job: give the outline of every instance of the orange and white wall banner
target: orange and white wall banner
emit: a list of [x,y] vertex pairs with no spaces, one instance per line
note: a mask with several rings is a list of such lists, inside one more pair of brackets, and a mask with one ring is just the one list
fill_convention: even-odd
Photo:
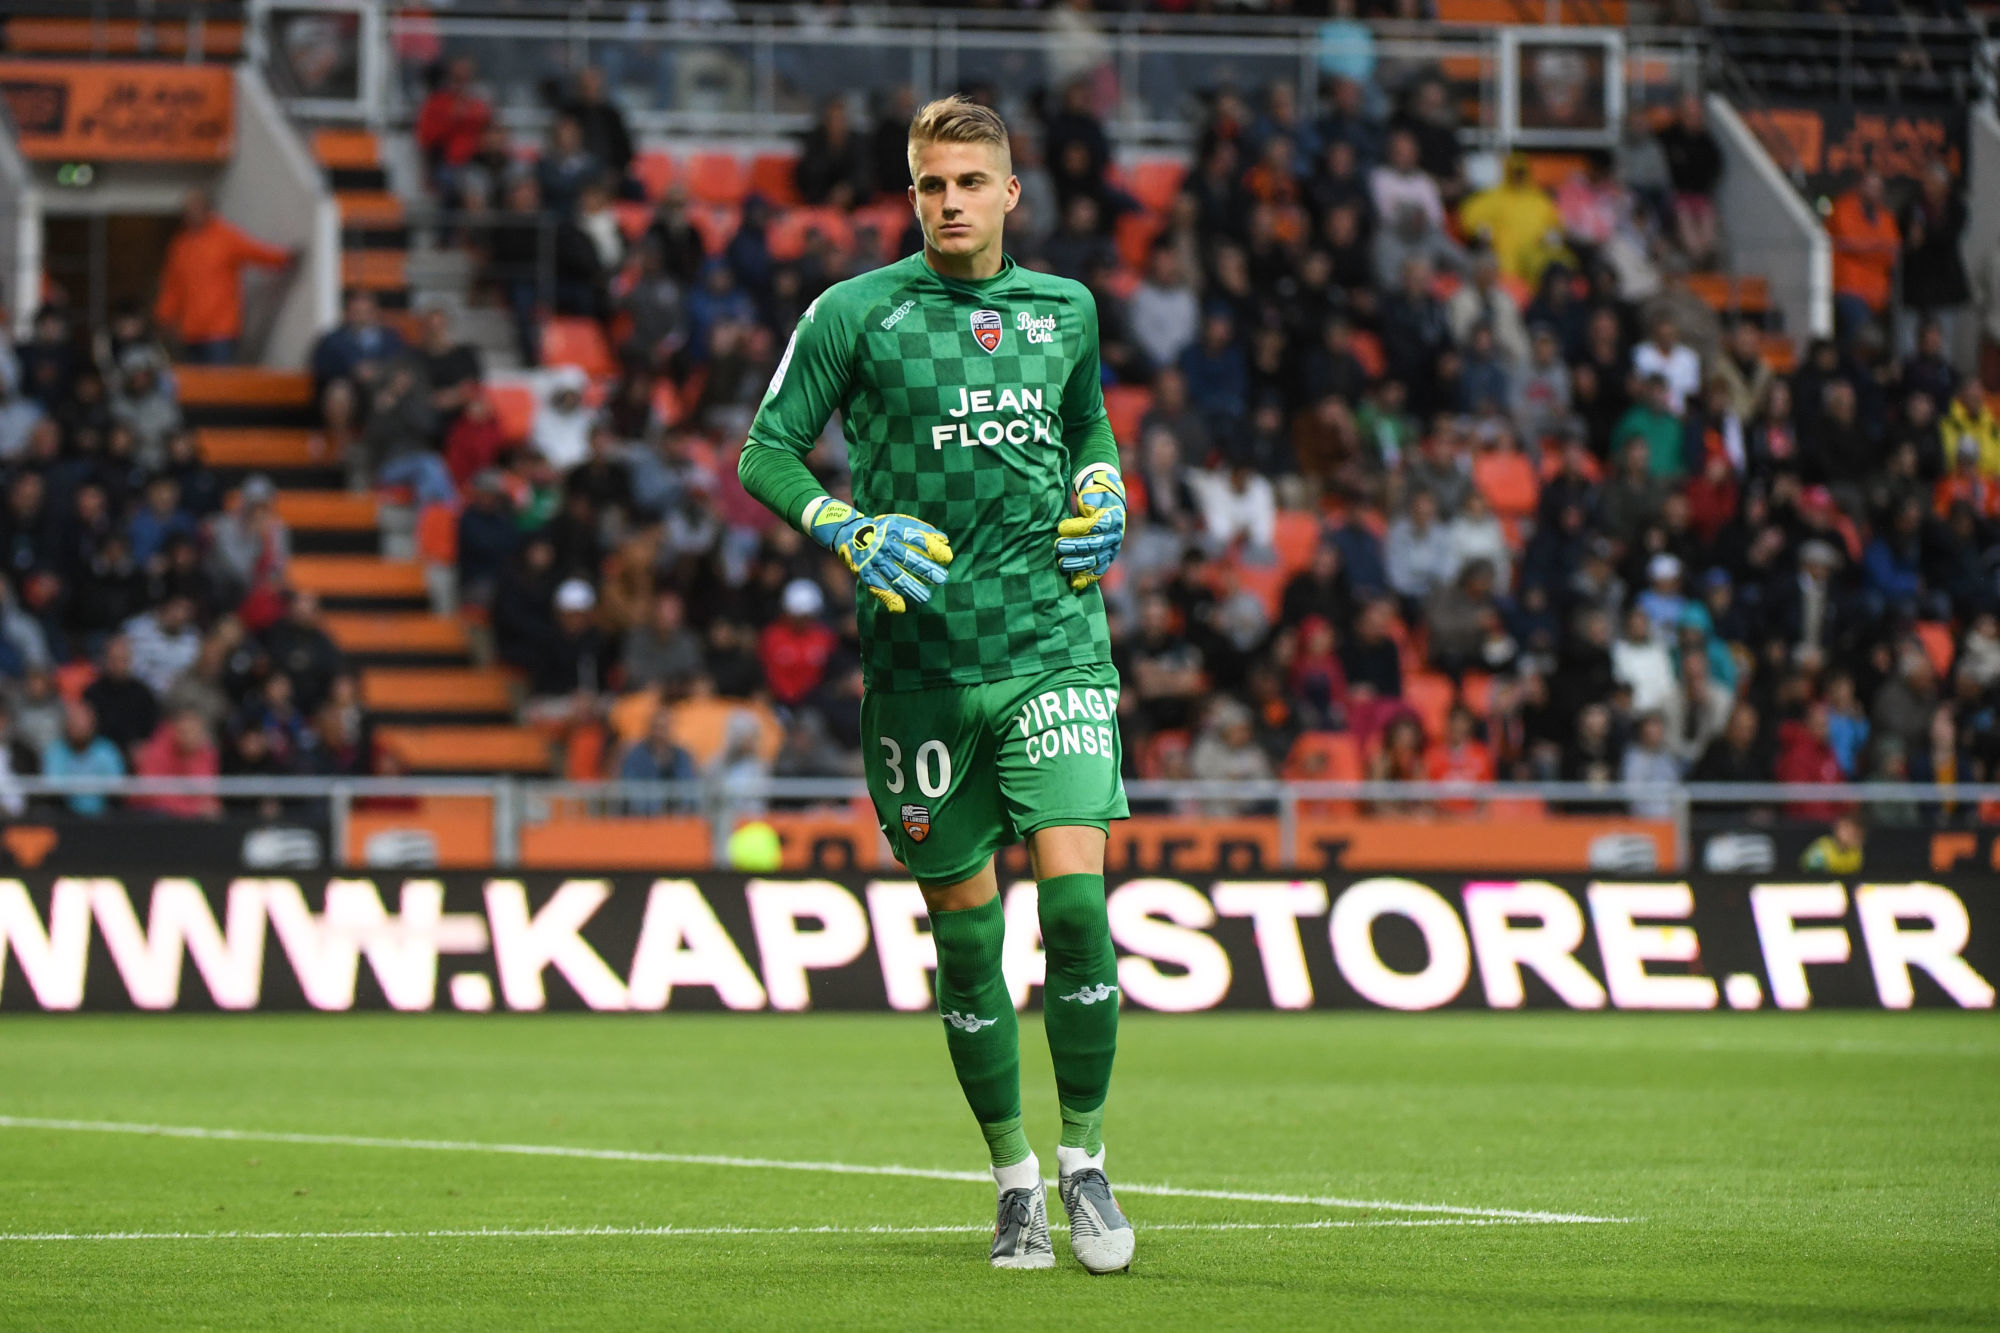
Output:
[[0,61],[0,95],[5,97],[24,155],[32,160],[218,162],[229,158],[234,142],[233,87],[229,68],[157,63]]

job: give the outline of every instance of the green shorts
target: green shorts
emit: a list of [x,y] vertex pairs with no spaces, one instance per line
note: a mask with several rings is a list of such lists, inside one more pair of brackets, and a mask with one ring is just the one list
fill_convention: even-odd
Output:
[[861,705],[866,784],[894,854],[922,883],[949,885],[973,877],[995,852],[1044,827],[1082,825],[1108,829],[1108,822],[1129,815],[1120,772],[1121,748],[1116,714],[1120,685],[1113,665],[1069,666],[988,683],[898,692],[868,691]]

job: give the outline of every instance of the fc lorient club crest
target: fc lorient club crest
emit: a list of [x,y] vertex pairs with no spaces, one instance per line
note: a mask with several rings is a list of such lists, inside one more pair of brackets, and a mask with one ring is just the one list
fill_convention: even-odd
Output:
[[928,807],[916,804],[904,804],[901,808],[901,822],[907,836],[914,842],[923,842],[930,832],[931,813]]
[[1003,322],[1000,313],[989,309],[980,309],[970,313],[970,326],[976,342],[989,354],[995,353],[1001,344],[1003,333]]

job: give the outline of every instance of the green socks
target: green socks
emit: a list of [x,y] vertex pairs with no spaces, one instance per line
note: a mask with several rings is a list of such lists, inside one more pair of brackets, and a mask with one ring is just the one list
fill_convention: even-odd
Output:
[[948,1050],[966,1098],[988,1142],[994,1166],[1009,1166],[1026,1160],[1031,1152],[1021,1125],[1017,1017],[1002,970],[1005,918],[999,897],[977,908],[931,913],[931,930],[937,953],[937,997],[940,1016],[945,1020]]
[[[1101,1127],[1116,1046],[1120,994],[1114,950],[1107,925],[1104,876],[1077,874],[1049,878],[1039,884],[1039,916],[1047,967],[1044,995],[1044,1020],[1052,1058],[1062,1121],[1061,1144],[1094,1155],[1102,1148]],[[937,953],[937,997],[951,1059],[966,1098],[986,1138],[995,1167],[1026,1161],[1031,1152],[1022,1129],[1017,1019],[1002,967],[1006,917],[999,897],[978,908],[931,913],[931,930]]]
[[1047,967],[1044,994],[1044,1021],[1052,1057],[1062,1120],[1061,1146],[1082,1148],[1093,1157],[1101,1148],[1101,1123],[1115,1054],[1120,996],[1115,952],[1108,929],[1105,881],[1103,875],[1074,874],[1043,879],[1039,885],[1039,916]]

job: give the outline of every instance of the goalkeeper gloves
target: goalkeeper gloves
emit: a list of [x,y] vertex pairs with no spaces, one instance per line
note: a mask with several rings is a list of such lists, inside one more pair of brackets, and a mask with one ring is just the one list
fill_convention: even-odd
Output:
[[944,584],[953,555],[947,535],[921,520],[901,513],[865,518],[850,506],[826,496],[809,505],[804,516],[805,530],[814,540],[836,554],[888,611],[902,614],[912,602],[920,604],[931,600],[931,586]]
[[1126,529],[1127,507],[1125,488],[1117,470],[1104,463],[1091,466],[1079,479],[1071,498],[1077,515],[1059,523],[1056,544],[1062,570],[1069,575],[1072,588],[1080,593],[1105,575],[1119,552]]

